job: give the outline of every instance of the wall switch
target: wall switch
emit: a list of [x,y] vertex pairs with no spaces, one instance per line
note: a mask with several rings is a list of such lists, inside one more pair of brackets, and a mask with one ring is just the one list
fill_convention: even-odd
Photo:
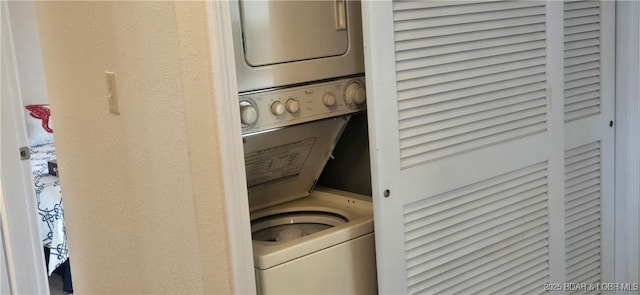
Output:
[[108,88],[109,112],[113,114],[120,115],[118,103],[118,98],[116,84],[115,73],[113,72],[105,71],[105,75]]

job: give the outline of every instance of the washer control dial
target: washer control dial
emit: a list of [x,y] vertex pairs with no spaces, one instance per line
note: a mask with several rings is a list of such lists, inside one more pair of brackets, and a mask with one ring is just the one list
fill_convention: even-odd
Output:
[[328,92],[324,94],[322,98],[322,103],[327,107],[331,107],[335,106],[336,102],[336,98],[335,95],[329,92]]
[[279,116],[285,113],[285,106],[282,102],[278,101],[274,101],[271,105],[270,110],[271,108],[271,113],[276,116]]
[[366,100],[366,90],[364,86],[358,81],[351,81],[347,86],[345,92],[345,101],[347,105],[355,107],[362,105]]
[[286,110],[290,113],[296,113],[299,111],[300,107],[299,103],[294,99],[288,99],[285,104],[286,106]]
[[250,102],[245,100],[241,101],[240,102],[240,113],[241,123],[244,125],[248,126],[252,125],[256,123],[258,119],[258,111],[256,107]]

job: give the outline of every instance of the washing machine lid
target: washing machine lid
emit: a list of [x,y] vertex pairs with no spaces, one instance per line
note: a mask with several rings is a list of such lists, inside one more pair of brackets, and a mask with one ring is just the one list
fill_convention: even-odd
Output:
[[257,210],[308,196],[312,191],[323,169],[349,120],[351,116],[342,116],[249,134],[243,135],[245,165],[247,176],[247,183],[249,199],[249,206],[251,211]]

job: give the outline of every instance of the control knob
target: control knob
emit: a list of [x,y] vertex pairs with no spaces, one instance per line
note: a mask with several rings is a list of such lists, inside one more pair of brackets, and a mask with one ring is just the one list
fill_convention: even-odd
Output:
[[258,119],[258,111],[254,105],[251,102],[247,101],[241,101],[240,104],[240,113],[241,123],[244,125],[252,125],[256,123]]
[[357,107],[365,103],[366,99],[366,91],[365,87],[361,83],[357,81],[352,81],[347,87],[345,91],[345,96],[346,104],[353,107]]
[[286,106],[286,110],[290,113],[297,113],[299,110],[300,106],[298,102],[296,100],[292,99],[288,99],[285,104]]
[[336,99],[335,95],[329,92],[328,92],[323,95],[322,102],[326,107],[333,107],[336,103]]
[[276,101],[271,104],[271,113],[276,116],[279,116],[285,113],[285,107],[280,101]]

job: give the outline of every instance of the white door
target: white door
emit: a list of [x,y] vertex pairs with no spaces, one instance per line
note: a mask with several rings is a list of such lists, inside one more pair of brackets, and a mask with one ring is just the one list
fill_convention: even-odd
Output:
[[[379,287],[382,294],[453,293],[539,293],[564,287],[546,282],[564,283],[572,276],[566,272],[571,254],[564,246],[575,240],[565,241],[565,163],[565,149],[568,157],[583,152],[571,149],[594,141],[591,135],[574,140],[568,133],[580,128],[565,122],[564,91],[564,3],[555,1],[482,2],[438,1],[406,2],[363,2],[363,22],[367,87]],[[611,143],[600,133],[599,139],[603,147]]]
[[581,283],[613,282],[614,243],[614,149],[615,47],[615,1],[566,1],[564,5],[564,92],[565,136],[565,216],[566,281]]
[[0,271],[0,282],[10,282],[10,286],[3,286],[0,290],[5,294],[5,288],[9,287],[12,294],[48,294],[43,250],[38,229],[35,200],[31,180],[31,172],[29,160],[20,160],[19,146],[26,146],[26,140],[24,122],[12,41],[7,5],[6,1],[0,3],[1,46],[0,83],[1,96],[0,103],[0,219],[3,262]]
[[[9,269],[7,264],[7,260],[6,253],[4,249],[4,240],[0,239],[0,294],[10,294],[11,288],[10,281],[8,273],[9,273]],[[0,233],[1,231],[1,225],[0,227]],[[0,236],[1,238],[1,233]]]

